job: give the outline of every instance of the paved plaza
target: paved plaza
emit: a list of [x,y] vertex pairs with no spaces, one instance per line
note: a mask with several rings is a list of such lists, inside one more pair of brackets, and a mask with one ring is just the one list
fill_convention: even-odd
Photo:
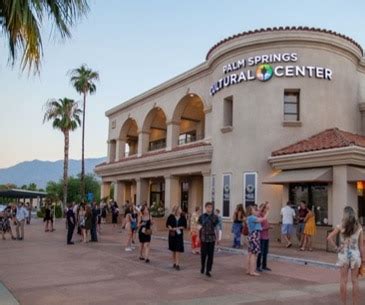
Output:
[[[0,241],[0,305],[54,305],[58,304],[87,305],[112,305],[116,304],[129,305],[165,304],[170,305],[190,305],[221,304],[228,305],[251,304],[284,304],[288,305],[323,304],[340,304],[338,294],[338,273],[334,270],[281,262],[270,262],[272,272],[253,278],[246,275],[244,267],[245,257],[236,253],[221,252],[216,255],[213,270],[213,277],[209,279],[199,273],[199,257],[191,254],[188,247],[183,257],[182,271],[175,271],[172,267],[166,241],[159,239],[152,240],[151,264],[147,264],[139,261],[136,252],[128,253],[124,251],[123,241],[126,234],[119,229],[113,229],[112,225],[104,225],[99,243],[65,245],[65,232],[64,223],[60,221],[56,224],[56,231],[52,233],[44,233],[41,221],[36,221],[26,228],[26,238],[23,242],[10,240]],[[362,301],[365,297],[365,280],[361,281]]]

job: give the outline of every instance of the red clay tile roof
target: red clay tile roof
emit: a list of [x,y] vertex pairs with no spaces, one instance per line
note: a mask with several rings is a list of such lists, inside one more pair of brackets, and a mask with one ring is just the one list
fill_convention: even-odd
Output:
[[357,146],[365,148],[365,136],[359,135],[333,128],[334,129],[328,129],[309,138],[298,142],[294,144],[272,152],[272,156],[279,156],[283,155],[300,153],[330,149],[352,146]]
[[361,46],[356,41],[349,37],[345,35],[338,33],[334,31],[318,28],[303,26],[297,26],[299,27],[293,26],[285,26],[287,27],[280,26],[282,27],[264,28],[254,30],[242,32],[226,38],[222,40],[217,43],[212,47],[211,47],[206,56],[207,61],[209,57],[213,50],[220,46],[228,41],[244,36],[247,36],[253,34],[266,32],[283,31],[303,31],[320,32],[334,35],[342,38],[345,39],[353,44],[360,49],[362,56],[363,54],[363,50]]

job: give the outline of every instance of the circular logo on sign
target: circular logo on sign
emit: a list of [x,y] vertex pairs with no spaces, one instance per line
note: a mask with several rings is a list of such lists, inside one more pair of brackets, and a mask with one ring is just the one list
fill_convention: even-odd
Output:
[[250,184],[246,186],[246,190],[248,193],[252,193],[254,190],[254,185]]
[[272,65],[266,64],[262,64],[258,66],[256,70],[256,78],[262,81],[266,81],[270,79],[271,78],[273,74],[273,70],[271,66]]

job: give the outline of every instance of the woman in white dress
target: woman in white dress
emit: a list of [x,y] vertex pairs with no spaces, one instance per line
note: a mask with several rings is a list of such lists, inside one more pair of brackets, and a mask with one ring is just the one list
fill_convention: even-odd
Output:
[[[363,229],[356,216],[354,209],[347,205],[344,209],[342,224],[337,226],[327,239],[335,248],[338,255],[338,259],[337,264],[340,268],[340,291],[342,303],[347,305],[347,283],[349,270],[351,270],[351,278],[353,289],[353,304],[358,305],[360,296],[358,279],[359,277],[359,271],[365,260],[363,245]],[[340,243],[338,247],[334,240],[334,239],[338,234]]]

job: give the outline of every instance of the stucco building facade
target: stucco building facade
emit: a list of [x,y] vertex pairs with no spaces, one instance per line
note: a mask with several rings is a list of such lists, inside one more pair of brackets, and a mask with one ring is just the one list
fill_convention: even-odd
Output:
[[314,209],[318,225],[331,225],[339,223],[343,206],[349,204],[355,207],[360,217],[364,217],[363,181],[365,181],[365,61],[361,46],[348,37],[331,31],[301,27],[286,27],[245,32],[228,38],[218,43],[210,49],[203,63],[107,111],[105,115],[109,118],[108,161],[96,167],[95,171],[102,179],[102,196],[108,196],[110,188],[113,183],[115,200],[122,204],[127,200],[134,202],[160,203],[168,209],[174,204],[180,204],[189,213],[196,206],[212,200],[227,221],[231,218],[236,204],[242,203],[246,205],[268,201],[272,204],[271,222],[278,223],[280,219],[280,209],[289,199],[296,204],[301,200],[306,200]]

